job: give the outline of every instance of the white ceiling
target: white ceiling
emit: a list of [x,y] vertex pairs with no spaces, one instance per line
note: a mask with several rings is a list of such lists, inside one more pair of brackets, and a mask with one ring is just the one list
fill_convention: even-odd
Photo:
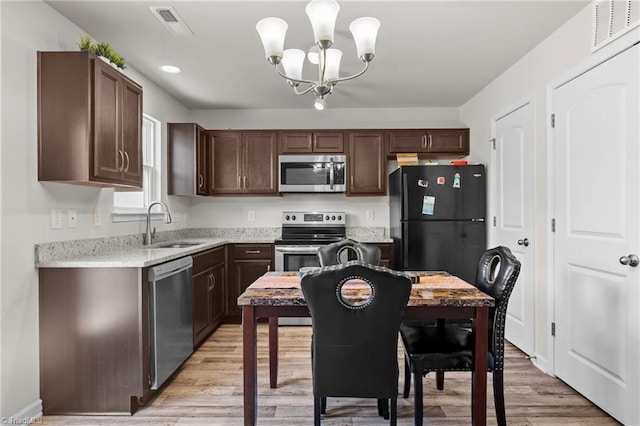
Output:
[[[586,0],[553,1],[384,1],[339,0],[341,8],[336,26],[336,38],[334,46],[343,50],[341,77],[359,71],[363,64],[357,57],[347,25],[360,16],[374,16],[381,21],[376,48],[376,56],[368,71],[357,79],[339,83],[327,99],[329,108],[386,108],[459,107],[590,2]],[[263,17],[274,16],[284,18],[289,25],[285,47],[307,49],[313,42],[313,34],[305,12],[306,0],[217,1],[54,1],[46,2],[97,40],[108,42],[134,68],[153,80],[190,109],[311,108],[312,94],[295,96],[285,80],[278,76],[266,60],[254,24]],[[187,37],[173,37],[150,11],[149,6],[173,6],[195,35]],[[158,70],[162,64],[171,64],[182,68],[182,74],[170,75]],[[306,64],[305,77],[314,78],[316,72]]]

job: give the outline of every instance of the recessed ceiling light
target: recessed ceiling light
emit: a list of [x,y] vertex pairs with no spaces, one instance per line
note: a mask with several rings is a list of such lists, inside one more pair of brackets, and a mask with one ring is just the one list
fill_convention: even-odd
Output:
[[159,68],[165,72],[175,74],[180,73],[183,71],[181,69],[175,66],[169,65],[164,65]]

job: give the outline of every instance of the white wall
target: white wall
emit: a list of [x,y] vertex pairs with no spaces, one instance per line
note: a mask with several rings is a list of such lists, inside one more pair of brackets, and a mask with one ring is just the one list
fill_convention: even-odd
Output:
[[545,369],[552,355],[548,342],[550,330],[549,323],[552,312],[548,312],[548,292],[553,290],[548,280],[547,246],[550,235],[550,226],[547,214],[547,129],[550,111],[547,106],[547,83],[587,60],[591,54],[590,48],[591,26],[591,4],[580,12],[460,108],[460,118],[471,130],[473,156],[488,164],[490,159],[489,140],[491,136],[491,120],[497,114],[527,97],[533,97],[535,136],[535,158],[530,160],[534,162],[535,176],[535,253],[536,294],[535,305],[535,350],[539,367]]
[[[39,409],[38,300],[37,272],[34,268],[34,244],[42,242],[137,233],[142,233],[144,224],[137,222],[113,224],[105,213],[102,227],[93,227],[92,211],[99,206],[104,213],[111,211],[113,194],[111,189],[101,189],[54,183],[38,183],[37,178],[36,76],[36,51],[41,50],[76,50],[79,36],[86,33],[40,1],[16,2],[4,2],[0,3],[2,36],[1,43],[2,61],[1,76],[2,98],[2,115],[0,180],[1,188],[1,260],[0,291],[1,311],[0,336],[1,340],[0,359],[0,416],[4,418],[15,415],[29,416]],[[125,72],[144,87],[144,112],[163,122],[163,132],[166,122],[186,120],[188,111],[158,87],[129,67]],[[79,215],[77,229],[50,230],[51,208],[76,209]],[[188,200],[172,197],[169,201],[172,211],[186,211],[189,206]],[[174,228],[186,226],[186,223],[177,223]],[[163,153],[167,151],[163,136]]]

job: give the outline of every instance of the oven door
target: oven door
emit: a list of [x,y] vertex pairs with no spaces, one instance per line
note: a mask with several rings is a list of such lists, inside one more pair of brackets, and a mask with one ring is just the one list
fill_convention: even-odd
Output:
[[317,256],[317,252],[320,246],[306,246],[294,245],[290,246],[282,245],[275,245],[275,271],[298,271],[301,267],[316,266],[320,266],[320,264]]

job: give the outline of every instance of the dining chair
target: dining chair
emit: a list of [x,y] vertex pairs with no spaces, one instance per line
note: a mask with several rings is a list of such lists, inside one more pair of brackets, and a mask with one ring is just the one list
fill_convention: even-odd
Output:
[[381,251],[379,246],[361,243],[352,239],[346,238],[337,242],[322,246],[318,251],[318,258],[321,266],[334,265],[344,263],[350,260],[359,260],[365,263],[373,265],[378,265],[381,257]]
[[330,266],[305,274],[301,281],[301,287],[312,318],[312,373],[314,404],[314,425],[320,426],[321,414],[326,413],[326,397],[374,398],[378,399],[378,414],[390,419],[390,425],[395,425],[397,420],[398,370],[398,333],[403,314],[410,296],[412,284],[409,277],[400,272],[358,261],[350,261],[344,264]]
[[[437,388],[442,391],[444,384],[444,371],[473,371],[473,336],[471,324],[458,321],[445,322],[442,318],[434,325],[404,324],[399,328],[405,351],[405,375],[403,395],[406,399],[409,395],[412,374],[414,379],[415,417],[415,426],[423,425],[423,402],[422,379],[428,372],[435,371]],[[497,425],[502,426],[506,425],[503,376],[504,360],[504,337],[506,312],[509,299],[519,274],[521,264],[507,247],[499,246],[485,251],[479,261],[475,286],[495,299],[495,306],[489,309],[488,371],[493,373],[493,388]]]

